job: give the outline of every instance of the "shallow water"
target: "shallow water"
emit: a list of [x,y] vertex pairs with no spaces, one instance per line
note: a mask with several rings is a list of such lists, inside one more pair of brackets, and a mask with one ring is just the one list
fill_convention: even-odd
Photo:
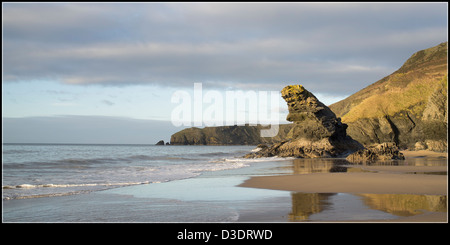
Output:
[[85,145],[63,144],[4,144],[2,149],[3,163],[2,181],[3,199],[12,199],[71,195],[120,187],[124,186],[164,182],[195,177],[206,171],[218,171],[227,169],[240,168],[246,166],[246,162],[236,158],[242,156],[254,147],[248,146],[210,146],[206,147],[186,146],[125,145]]

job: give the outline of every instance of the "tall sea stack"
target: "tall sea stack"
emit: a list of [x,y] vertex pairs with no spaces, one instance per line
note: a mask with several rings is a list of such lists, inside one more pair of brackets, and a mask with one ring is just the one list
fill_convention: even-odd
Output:
[[361,144],[354,140],[346,134],[347,125],[341,122],[332,111],[315,97],[312,93],[308,91],[301,85],[290,85],[282,89],[281,93],[283,98],[287,102],[289,113],[286,120],[295,123],[288,135],[287,140],[275,144],[267,148],[255,153],[250,153],[245,157],[268,157],[273,156],[310,158],[323,157],[332,157],[345,156],[351,153],[364,148]]

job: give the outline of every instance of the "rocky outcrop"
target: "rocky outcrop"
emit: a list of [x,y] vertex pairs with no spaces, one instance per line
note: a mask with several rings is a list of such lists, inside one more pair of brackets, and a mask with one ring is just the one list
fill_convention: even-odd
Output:
[[161,141],[159,141],[154,145],[164,145],[164,140],[159,140]]
[[308,91],[301,85],[292,85],[284,88],[281,92],[282,96],[288,104],[289,113],[287,117],[287,121],[292,121],[294,124],[287,136],[286,140],[279,142],[257,152],[250,153],[245,157],[268,157],[273,156],[310,158],[323,157],[334,157],[346,155],[364,148],[361,144],[354,140],[346,134],[347,125],[342,123],[329,108],[319,101],[313,94]]
[[287,102],[289,113],[286,119],[287,120],[295,123],[290,133],[291,138],[304,138],[313,141],[317,141],[325,138],[346,136],[346,132],[347,125],[341,123],[340,119],[326,106],[317,99],[313,94],[308,91],[301,85],[293,85],[289,86],[286,86],[281,92],[283,99]]
[[368,162],[380,160],[404,160],[405,158],[403,154],[399,150],[399,149],[395,143],[384,143],[380,144],[376,144],[366,148],[353,153],[346,157],[347,161],[355,163]]

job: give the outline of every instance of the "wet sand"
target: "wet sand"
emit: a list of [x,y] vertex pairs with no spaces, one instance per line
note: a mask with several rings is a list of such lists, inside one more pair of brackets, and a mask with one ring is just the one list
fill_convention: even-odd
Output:
[[239,186],[244,187],[249,187],[311,193],[361,193],[384,194],[412,194],[447,195],[447,176],[433,175],[394,174],[382,173],[314,173],[312,174],[286,175],[282,176],[263,176],[253,177]]
[[[408,174],[412,172],[447,172],[447,166],[370,166],[361,166],[362,169],[374,172],[358,172],[326,173],[319,173],[299,174],[275,176],[262,176],[252,177],[240,185],[242,187],[259,188],[308,193],[331,193],[374,194],[406,194],[429,195],[447,195],[447,175]],[[409,222],[441,222],[447,220],[447,212],[440,213],[430,212],[410,217],[386,221]],[[447,159],[447,153],[440,153],[425,151],[420,151],[414,152],[408,151],[404,151],[405,158],[426,158],[427,160],[436,159]]]
[[406,150],[404,151],[400,151],[404,154],[405,158],[410,158],[425,157],[429,159],[436,158],[448,158],[448,153],[446,152],[436,152],[424,150],[416,151],[412,151]]

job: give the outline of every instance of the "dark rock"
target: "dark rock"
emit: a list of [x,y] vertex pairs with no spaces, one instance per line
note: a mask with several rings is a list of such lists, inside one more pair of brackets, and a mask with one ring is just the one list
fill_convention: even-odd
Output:
[[278,142],[285,139],[293,126],[293,124],[283,124],[279,126],[279,131],[277,136],[269,138],[267,137],[261,137],[261,130],[267,129],[261,125],[251,126],[247,125],[241,126],[223,126],[213,127],[197,128],[195,127],[182,130],[172,135],[170,141],[171,145],[246,145],[271,144]]
[[245,157],[268,157],[273,156],[309,158],[326,157],[334,157],[346,155],[364,148],[361,144],[346,135],[346,131],[347,125],[342,123],[329,108],[319,101],[313,94],[308,91],[301,85],[292,85],[284,88],[281,92],[282,96],[286,101],[288,105],[289,113],[286,119],[295,123],[288,134],[286,140],[277,143],[265,149],[247,154]]
[[157,145],[164,145],[164,141],[162,140],[160,140],[160,141],[155,144]]
[[403,154],[399,150],[396,144],[392,142],[387,143],[376,144],[366,148],[367,149],[360,150],[349,155],[346,159],[351,162],[356,163],[369,162],[379,160],[404,160],[405,158]]
[[265,149],[269,147],[268,146],[264,144],[261,144],[257,145],[257,148],[261,149]]

